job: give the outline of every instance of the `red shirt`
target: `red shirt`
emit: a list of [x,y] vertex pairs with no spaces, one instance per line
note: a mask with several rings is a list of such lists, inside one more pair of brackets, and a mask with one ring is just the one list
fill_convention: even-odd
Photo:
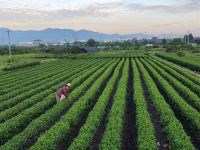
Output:
[[62,89],[61,87],[57,92],[57,94],[60,98],[62,94],[63,95],[66,97],[67,97],[68,93],[68,89],[65,85]]

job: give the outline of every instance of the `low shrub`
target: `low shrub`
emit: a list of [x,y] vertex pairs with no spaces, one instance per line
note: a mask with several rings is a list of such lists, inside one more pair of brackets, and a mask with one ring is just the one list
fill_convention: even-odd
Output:
[[177,56],[182,57],[186,55],[187,54],[181,51],[177,51],[179,52],[176,52]]
[[3,71],[11,71],[23,68],[30,67],[38,65],[40,65],[40,62],[30,62],[32,63],[28,63],[20,65],[7,67],[3,68]]

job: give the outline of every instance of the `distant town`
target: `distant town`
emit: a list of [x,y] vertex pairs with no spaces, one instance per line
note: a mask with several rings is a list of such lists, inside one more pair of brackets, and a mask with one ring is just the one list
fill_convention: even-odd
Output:
[[[147,38],[139,39],[135,38],[127,39],[109,40],[96,40],[97,42],[104,43],[120,42],[124,42],[126,41],[133,45],[145,45],[148,47],[150,47],[154,45],[158,45],[160,44],[167,43],[171,42],[174,38],[163,38],[153,37],[151,38]],[[37,39],[30,42],[18,42],[15,46],[35,47],[42,45],[49,46],[65,46],[65,45],[69,46],[73,46],[78,44],[88,42],[84,40],[75,40],[67,41],[69,40],[60,41],[56,41],[48,42],[38,39]],[[191,34],[193,33],[187,33],[189,34],[185,34],[184,37],[175,39],[179,39],[187,45],[194,45],[192,46],[199,45],[200,43],[200,37],[195,37]]]
[[[97,36],[90,36],[90,38],[87,37],[89,32],[95,35],[99,35],[102,33],[98,33],[90,31],[83,31],[87,33],[80,35],[81,39],[74,35],[74,37],[69,37],[74,40],[61,40],[61,37],[65,37],[68,39],[70,38],[66,36],[66,32],[64,35],[56,33],[54,38],[59,40],[43,40],[48,39],[47,37],[43,38],[36,39],[27,41],[22,40],[23,42],[17,40],[21,38],[26,39],[30,36],[19,36],[14,31],[10,37],[10,33],[12,31],[7,30],[4,32],[4,44],[1,44],[0,49],[0,53],[5,54],[8,49],[11,48],[13,52],[18,53],[25,53],[40,51],[51,53],[59,53],[65,52],[69,53],[92,52],[104,50],[122,50],[120,49],[127,50],[137,50],[147,48],[145,49],[152,48],[158,48],[170,50],[192,50],[192,47],[196,47],[200,45],[200,37],[195,37],[192,33],[188,33],[184,35],[180,36],[174,34],[174,36],[170,36],[164,33],[162,36],[155,36],[144,34],[133,34],[129,37],[128,35],[123,35],[118,39],[119,35],[115,35],[112,39],[108,40],[109,39],[100,39],[104,37],[99,38],[94,38]],[[47,29],[51,31],[51,35],[54,29]],[[7,37],[5,36],[6,31],[8,33]],[[105,37],[109,37],[113,35],[107,35]],[[41,37],[35,35],[32,37]],[[19,41],[17,42],[10,42],[12,41]],[[80,30],[75,32],[81,32]],[[133,36],[138,36],[136,37]]]

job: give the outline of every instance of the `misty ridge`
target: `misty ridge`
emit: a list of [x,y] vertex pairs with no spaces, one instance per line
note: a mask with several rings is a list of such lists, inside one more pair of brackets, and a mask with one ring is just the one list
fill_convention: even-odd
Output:
[[6,31],[9,30],[11,31],[11,43],[14,44],[18,43],[19,42],[27,42],[32,41],[37,39],[48,42],[57,41],[71,41],[76,40],[81,41],[85,41],[91,38],[98,40],[112,40],[127,39],[134,38],[141,39],[147,37],[145,36],[152,37],[152,35],[146,35],[142,33],[130,34],[123,34],[125,35],[117,34],[108,34],[97,32],[86,30],[80,30],[76,31],[71,29],[63,29],[53,28],[49,28],[42,30],[29,30],[25,31],[19,30],[15,30],[4,28],[0,28],[0,43],[2,44],[6,44],[7,42],[7,35]]

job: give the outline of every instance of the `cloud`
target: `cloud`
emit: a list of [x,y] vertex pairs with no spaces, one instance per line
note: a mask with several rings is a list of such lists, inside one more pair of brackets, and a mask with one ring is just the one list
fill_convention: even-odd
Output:
[[1,8],[0,11],[0,20],[7,21],[21,21],[28,22],[32,20],[43,21],[52,21],[52,18],[55,22],[57,20],[71,18],[93,17],[103,17],[108,16],[112,14],[118,10],[118,7],[116,10],[117,5],[114,3],[95,3],[93,4],[85,7],[77,8],[67,8],[59,9],[51,10],[53,9],[48,10],[35,8],[28,8],[23,7],[19,8],[18,7],[10,8]]
[[29,1],[25,0],[14,0],[10,1],[6,0],[0,0],[0,26],[16,29],[21,29],[25,30],[34,29],[40,29],[50,27],[82,29],[82,28],[105,32],[119,32],[123,33],[136,32],[144,32],[146,31],[151,32],[170,31],[176,32],[180,31],[184,32],[188,30],[199,32],[199,28],[200,22],[199,18],[200,12],[200,0],[152,0],[47,0],[33,0]]
[[58,9],[57,7],[54,9],[46,7],[43,9],[40,7],[32,7],[26,4],[22,5],[23,6],[18,5],[10,7],[3,7],[3,5],[0,6],[0,21],[21,22],[31,22],[38,21],[42,22],[49,21],[57,21],[65,19],[90,17],[94,18],[99,17],[107,17],[119,14],[119,13],[128,12],[141,12],[148,11],[160,13],[159,12],[170,14],[174,14],[187,13],[198,11],[199,11],[200,5],[200,0],[186,0],[176,1],[179,3],[173,4],[169,3],[169,4],[158,4],[153,3],[148,5],[144,3],[134,1],[123,1],[109,0],[105,0],[98,2],[97,0],[93,0],[92,3],[87,4],[85,3],[81,8],[77,3],[77,6],[71,7],[67,7]]
[[199,11],[200,5],[200,1],[198,0],[180,0],[176,5],[174,4],[167,4],[159,5],[161,4],[153,5],[146,5],[139,3],[131,3],[124,5],[127,9],[134,11],[134,10],[139,11],[152,11],[168,13],[187,13],[197,11]]

